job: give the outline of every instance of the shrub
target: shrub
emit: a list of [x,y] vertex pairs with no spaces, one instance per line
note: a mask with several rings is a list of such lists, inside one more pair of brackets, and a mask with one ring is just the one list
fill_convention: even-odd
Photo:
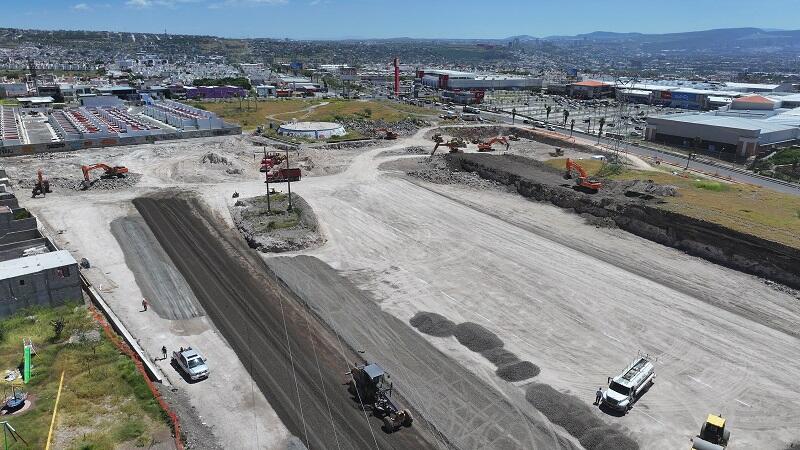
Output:
[[693,184],[696,188],[719,192],[725,191],[729,189],[729,186],[725,184],[719,182],[707,180],[696,180]]

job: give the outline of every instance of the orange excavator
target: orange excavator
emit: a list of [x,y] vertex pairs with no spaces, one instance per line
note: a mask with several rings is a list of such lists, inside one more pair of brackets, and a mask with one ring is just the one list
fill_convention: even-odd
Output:
[[498,142],[505,145],[507,151],[510,145],[507,138],[502,136],[498,136],[488,141],[478,143],[478,152],[488,152],[493,151],[492,145]]
[[82,188],[85,190],[91,187],[92,182],[90,178],[90,171],[97,169],[103,169],[104,171],[100,178],[115,178],[113,177],[121,178],[125,176],[129,171],[127,167],[123,166],[112,166],[102,163],[81,166],[84,178],[82,184]]
[[[597,192],[603,185],[598,181],[589,179],[588,175],[580,165],[568,158],[566,161],[566,171],[564,175],[565,180],[574,178],[576,182],[576,185],[592,192]],[[573,174],[577,172],[578,176],[576,178]]]
[[380,128],[375,130],[377,134],[378,133],[384,133],[384,139],[389,140],[394,140],[398,138],[398,134],[395,132],[386,128]]
[[37,171],[37,180],[32,190],[32,198],[36,198],[40,194],[44,196],[48,193],[52,192],[50,188],[49,181],[43,174],[41,169]]

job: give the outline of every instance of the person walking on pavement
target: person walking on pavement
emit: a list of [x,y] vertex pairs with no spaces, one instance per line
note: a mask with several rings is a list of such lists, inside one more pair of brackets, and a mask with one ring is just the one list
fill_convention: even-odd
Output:
[[598,387],[598,389],[596,392],[596,394],[595,405],[599,405],[602,398],[603,393],[601,387]]
[[142,302],[143,311],[147,311],[148,307],[148,303],[146,299],[144,298],[143,297]]
[[166,360],[167,358],[167,350],[166,346],[162,346],[162,350],[163,360]]

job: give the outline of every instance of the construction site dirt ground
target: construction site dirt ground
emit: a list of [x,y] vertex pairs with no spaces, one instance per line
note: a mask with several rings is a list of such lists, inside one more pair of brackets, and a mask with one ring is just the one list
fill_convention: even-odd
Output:
[[[385,143],[380,147],[321,154],[315,162],[318,174],[336,173],[330,176],[307,177],[292,186],[313,208],[326,244],[306,252],[340,271],[389,314],[405,324],[419,311],[436,312],[455,322],[476,322],[498,335],[509,350],[542,369],[534,379],[510,384],[498,378],[493,364],[449,337],[422,336],[443,354],[453,358],[511,404],[522,405],[526,383],[544,383],[593,403],[595,391],[643,350],[656,357],[657,382],[624,417],[601,415],[607,423],[623,425],[642,448],[684,448],[708,412],[721,413],[728,419],[735,448],[780,449],[800,437],[800,392],[793,388],[800,374],[798,339],[783,330],[800,322],[800,301],[757,278],[727,269],[620,231],[588,225],[577,215],[500,190],[425,183],[379,166],[390,159],[420,156],[377,156],[409,146],[433,147],[422,131],[413,137]],[[229,225],[233,190],[248,198],[265,192],[249,144],[241,136],[92,151],[69,157],[88,162],[110,157],[143,177],[132,187],[82,192],[57,192],[44,199],[28,199],[27,190],[18,190],[21,203],[41,219],[61,245],[94,264],[88,275],[152,357],[160,356],[160,346],[195,345],[217,366],[227,368],[202,383],[184,384],[166,361],[158,363],[171,382],[188,391],[190,401],[221,443],[242,442],[242,448],[273,447],[285,444],[290,434],[257,388],[253,393],[248,372],[206,316],[174,320],[159,317],[157,311],[139,312],[142,291],[121,247],[110,230],[114,219],[137,216],[130,200],[157,190],[188,189],[200,195]],[[61,158],[46,160],[30,158],[1,161],[11,177],[32,177],[39,166],[53,176]],[[378,325],[364,321],[336,321],[341,333],[379,335]],[[199,162],[211,150],[241,166],[241,173],[228,173],[222,165]],[[750,304],[751,316],[732,313],[721,305]],[[68,175],[80,181],[79,170]],[[216,407],[226,401],[231,408]]]

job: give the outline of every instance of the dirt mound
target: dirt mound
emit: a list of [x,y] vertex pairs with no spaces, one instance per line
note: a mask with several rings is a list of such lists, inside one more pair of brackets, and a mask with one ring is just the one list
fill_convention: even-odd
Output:
[[201,160],[202,164],[210,163],[211,164],[218,164],[231,165],[231,162],[225,157],[214,152],[209,152],[204,154]]
[[502,365],[497,368],[496,373],[503,380],[511,382],[522,381],[537,376],[540,372],[539,367],[528,361],[518,361]]
[[619,428],[606,425],[589,406],[576,397],[562,393],[545,384],[531,384],[526,391],[526,399],[530,403],[553,423],[562,427],[568,432],[579,440],[587,450],[609,450],[613,449],[638,450],[638,444],[630,438]]
[[455,326],[453,333],[458,341],[463,345],[475,352],[480,352],[499,347],[503,347],[504,343],[498,336],[482,326],[471,322],[465,322]]
[[482,356],[494,364],[499,367],[505,365],[520,361],[517,355],[509,351],[502,347],[496,347],[480,352]]
[[432,336],[441,337],[445,337],[452,336],[455,325],[453,322],[438,314],[430,312],[418,312],[415,316],[410,319],[409,323],[421,332]]

